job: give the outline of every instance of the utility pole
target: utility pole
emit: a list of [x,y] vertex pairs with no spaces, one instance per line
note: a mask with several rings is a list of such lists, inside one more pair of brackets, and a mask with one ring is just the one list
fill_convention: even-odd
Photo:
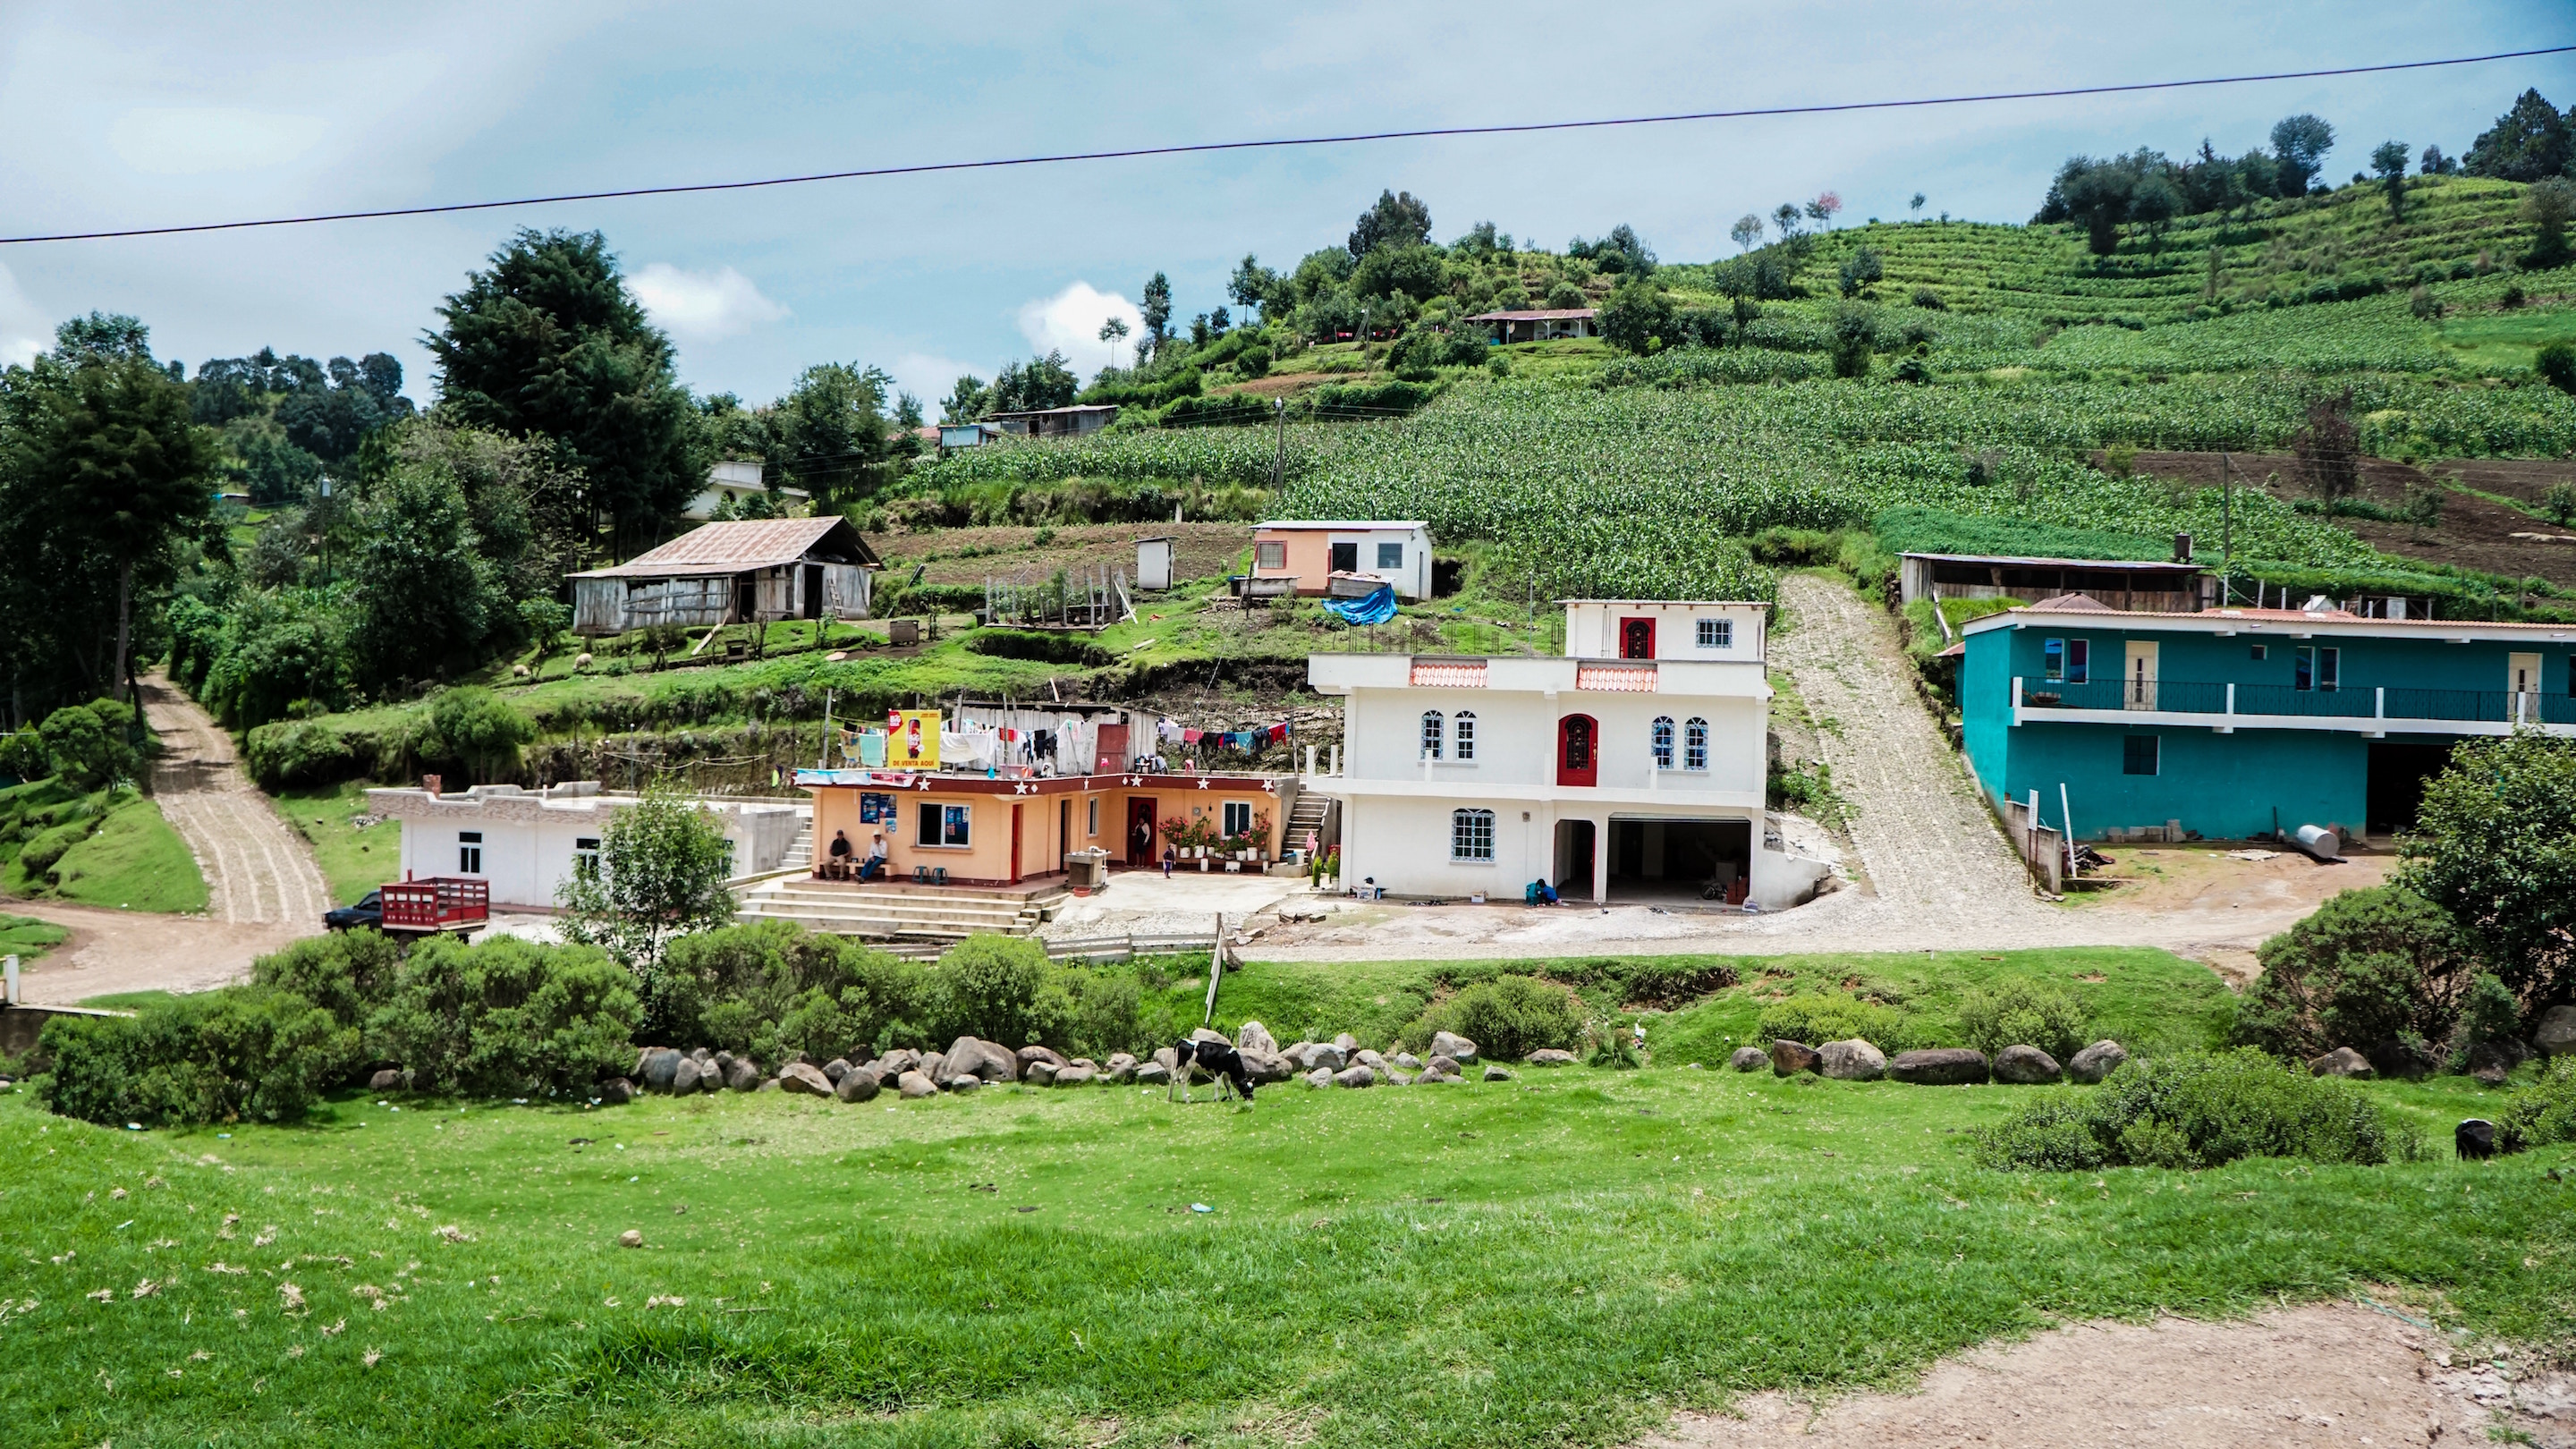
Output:
[[2222,605],[2232,600],[2232,471],[2228,454],[2222,450]]
[[1284,430],[1285,398],[1274,399],[1277,441],[1274,462],[1273,489],[1276,495],[1284,486]]

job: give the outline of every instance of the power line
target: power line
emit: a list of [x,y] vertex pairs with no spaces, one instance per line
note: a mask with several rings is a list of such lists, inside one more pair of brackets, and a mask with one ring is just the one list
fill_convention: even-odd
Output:
[[923,163],[733,181],[676,184],[480,201],[167,226],[0,237],[0,245],[134,238],[457,213],[589,201],[746,190],[848,180],[1237,151],[1341,145],[1393,140],[1521,134],[1754,118],[1799,116],[2122,94],[2278,81],[2328,78],[2477,64],[2576,52],[2575,44],[2482,55],[2301,71],[1904,99],[1855,101],[1574,120],[1392,130],[1305,137],[1234,140],[951,162]]

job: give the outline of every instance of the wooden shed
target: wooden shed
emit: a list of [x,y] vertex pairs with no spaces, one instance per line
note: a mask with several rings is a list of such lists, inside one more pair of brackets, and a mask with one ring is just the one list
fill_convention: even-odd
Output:
[[610,635],[658,624],[698,627],[801,618],[863,618],[868,615],[872,571],[881,563],[846,518],[830,517],[709,523],[619,566],[572,575],[575,632],[584,635]]

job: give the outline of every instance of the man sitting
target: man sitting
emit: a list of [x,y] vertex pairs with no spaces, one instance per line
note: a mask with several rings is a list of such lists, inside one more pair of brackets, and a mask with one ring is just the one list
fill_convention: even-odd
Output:
[[837,830],[828,850],[828,860],[825,874],[828,879],[847,879],[853,848],[844,831]]
[[859,879],[863,881],[884,878],[887,862],[887,850],[885,838],[880,832],[873,839],[870,851],[860,868]]

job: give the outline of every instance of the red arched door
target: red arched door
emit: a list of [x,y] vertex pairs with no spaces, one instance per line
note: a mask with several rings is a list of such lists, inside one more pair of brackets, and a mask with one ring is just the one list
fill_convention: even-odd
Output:
[[1596,720],[1587,715],[1575,714],[1561,717],[1559,727],[1557,784],[1590,787],[1596,785],[1598,745]]

